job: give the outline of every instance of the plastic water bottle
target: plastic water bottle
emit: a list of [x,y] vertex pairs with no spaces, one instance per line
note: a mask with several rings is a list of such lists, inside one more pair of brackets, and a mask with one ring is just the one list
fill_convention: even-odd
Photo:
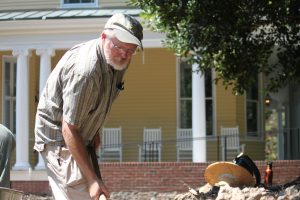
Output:
[[265,172],[264,182],[266,186],[270,186],[268,187],[272,186],[273,173],[272,166],[272,162],[268,162],[267,165]]

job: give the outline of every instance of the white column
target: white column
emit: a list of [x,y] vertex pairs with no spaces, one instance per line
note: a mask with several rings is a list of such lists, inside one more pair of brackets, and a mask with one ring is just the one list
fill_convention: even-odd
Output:
[[193,67],[192,78],[192,113],[193,147],[193,162],[205,162],[207,161],[206,154],[206,127],[205,94],[205,78],[203,73],[199,72],[199,73],[195,72],[198,68],[198,64],[193,64],[192,69]]
[[[39,94],[40,96],[42,92],[44,87],[45,87],[47,79],[51,72],[51,57],[55,55],[54,50],[45,48],[46,49],[37,49],[36,52],[37,55],[40,55],[40,66],[39,85]],[[37,170],[41,170],[45,169],[45,165],[41,156],[41,154],[39,154],[37,166],[36,164],[35,169]]]
[[16,94],[16,162],[12,170],[27,170],[30,168],[29,161],[29,88],[29,80],[28,78],[29,74],[28,63],[29,49],[17,49],[13,51],[13,55],[17,57],[17,61]]

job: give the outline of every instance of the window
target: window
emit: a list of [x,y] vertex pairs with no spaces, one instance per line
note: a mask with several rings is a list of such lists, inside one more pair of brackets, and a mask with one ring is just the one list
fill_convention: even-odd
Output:
[[212,88],[212,73],[210,69],[205,72],[205,93],[206,111],[206,134],[208,135],[212,135],[213,133],[213,105]]
[[92,7],[97,7],[98,3],[98,0],[61,0],[62,9],[63,8],[75,8]]
[[182,62],[180,66],[180,128],[192,128],[192,69],[190,64],[189,66],[186,62]]
[[4,57],[3,68],[3,79],[2,77],[3,83],[3,122],[6,127],[8,127],[14,134],[16,131],[16,66],[17,66],[16,62],[16,58],[10,57]]
[[[180,123],[179,127],[182,128],[192,128],[192,66],[189,64],[183,61],[181,61],[180,66],[180,72],[179,74],[180,80],[179,109],[180,109],[179,114],[179,123]],[[212,86],[212,75],[211,70],[209,70],[205,72],[205,85],[206,107],[206,134],[208,135],[212,135],[213,133],[213,109]]]
[[247,135],[250,136],[258,136],[259,122],[259,100],[258,85],[259,83],[258,78],[257,80],[253,86],[246,91],[246,109],[247,127]]

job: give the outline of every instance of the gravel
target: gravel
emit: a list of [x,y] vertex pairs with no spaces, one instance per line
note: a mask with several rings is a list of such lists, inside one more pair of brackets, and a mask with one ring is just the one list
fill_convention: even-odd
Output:
[[[171,192],[167,193],[149,192],[112,192],[110,200],[229,200],[227,199],[236,200],[300,200],[300,177],[291,182],[286,184],[270,187],[265,187],[263,184],[258,187],[231,187],[227,184],[222,185],[218,186],[212,186],[207,184],[197,189],[191,189],[185,193]],[[53,197],[44,197],[32,195],[26,195],[26,197],[20,192],[14,191],[15,195],[19,193],[23,196],[22,200],[53,200]],[[12,192],[7,190],[0,191],[0,197],[4,197],[1,195],[5,195],[5,192]]]

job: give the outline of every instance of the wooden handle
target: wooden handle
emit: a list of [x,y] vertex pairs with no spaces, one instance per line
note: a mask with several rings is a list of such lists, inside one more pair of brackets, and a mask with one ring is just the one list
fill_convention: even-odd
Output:
[[101,194],[99,198],[99,200],[107,200],[107,199],[104,194]]

